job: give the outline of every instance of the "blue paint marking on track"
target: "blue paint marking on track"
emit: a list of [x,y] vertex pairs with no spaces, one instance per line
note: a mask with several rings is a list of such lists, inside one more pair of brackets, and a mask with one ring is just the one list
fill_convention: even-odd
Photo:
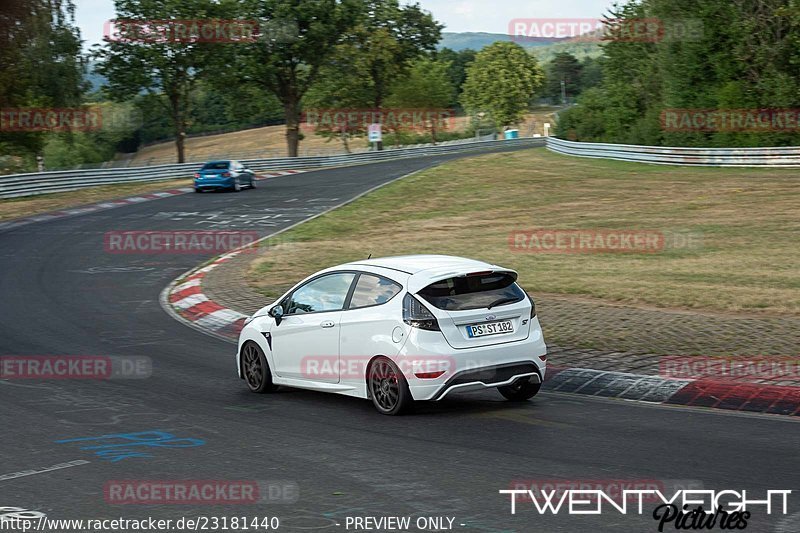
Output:
[[66,443],[81,442],[85,443],[92,442],[97,444],[82,447],[79,449],[90,451],[102,459],[115,462],[134,457],[145,458],[153,457],[153,455],[142,452],[142,447],[149,448],[184,448],[201,446],[205,444],[205,440],[193,438],[178,438],[173,434],[157,430],[143,432],[110,434],[92,437],[84,437],[58,440],[54,442],[61,444]]

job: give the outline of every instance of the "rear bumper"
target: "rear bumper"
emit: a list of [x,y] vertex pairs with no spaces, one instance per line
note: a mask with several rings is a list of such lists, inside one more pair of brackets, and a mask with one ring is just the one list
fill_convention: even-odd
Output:
[[[531,324],[529,337],[524,340],[468,349],[454,349],[449,346],[440,332],[411,329],[407,340],[396,359],[408,383],[410,392],[415,400],[439,400],[452,392],[467,392],[509,385],[519,378],[527,377],[540,383],[545,379],[547,350],[538,321],[534,318]],[[438,369],[447,370],[438,378],[417,377],[416,371],[430,371]]]
[[[454,375],[442,386],[437,391],[429,400],[439,400],[452,391],[473,391],[509,385],[518,379],[527,377],[535,383],[540,383],[544,380],[538,366],[532,361],[495,366],[463,371]],[[544,367],[541,372],[544,373]]]
[[195,189],[206,190],[233,188],[235,183],[233,178],[222,178],[220,179],[211,179],[195,180],[194,185]]

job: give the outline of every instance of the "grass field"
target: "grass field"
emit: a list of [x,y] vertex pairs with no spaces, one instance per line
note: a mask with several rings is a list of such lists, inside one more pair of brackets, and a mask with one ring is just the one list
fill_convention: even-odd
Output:
[[92,187],[75,191],[0,200],[0,220],[4,220],[34,215],[56,210],[68,208],[90,203],[99,202],[126,196],[166,190],[167,189],[192,186],[192,180],[185,178],[179,179],[140,183],[124,184]]
[[[532,293],[563,295],[636,305],[740,313],[800,315],[800,243],[800,191],[798,170],[686,168],[575,158],[535,149],[461,160],[403,179],[274,239],[250,267],[249,282],[267,296],[278,296],[293,282],[321,268],[360,258],[422,253],[440,253],[475,257],[519,270],[521,284]],[[526,253],[512,249],[508,237],[513,231],[539,229],[652,230],[667,234],[688,232],[703,239],[686,248],[666,248],[655,253]]]

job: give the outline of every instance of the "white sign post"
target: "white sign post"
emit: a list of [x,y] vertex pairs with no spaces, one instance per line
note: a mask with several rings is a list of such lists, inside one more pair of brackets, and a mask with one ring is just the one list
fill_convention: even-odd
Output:
[[380,123],[369,124],[368,131],[368,139],[370,143],[377,143],[382,141],[382,129]]

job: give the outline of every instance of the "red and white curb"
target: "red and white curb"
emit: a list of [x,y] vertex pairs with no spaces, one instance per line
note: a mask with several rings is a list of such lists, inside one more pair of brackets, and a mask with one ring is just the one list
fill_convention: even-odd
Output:
[[761,413],[800,416],[800,387],[768,385],[753,383],[701,379],[695,380],[662,378],[664,377],[587,369],[548,367],[547,378],[543,386],[545,390],[674,405],[679,405]]
[[245,250],[237,250],[221,256],[207,265],[193,271],[187,276],[181,279],[179,283],[167,287],[162,296],[169,310],[185,322],[198,329],[224,339],[236,341],[247,316],[237,311],[227,308],[208,298],[202,291],[202,282],[206,275],[217,267],[243,252]]
[[[105,201],[73,208],[55,211],[0,223],[0,231],[15,228],[33,223],[49,221],[67,217],[102,211],[119,207],[151,201],[186,194],[194,191],[194,187],[185,187],[138,195],[120,199]],[[299,170],[286,170],[259,174],[255,177],[258,181],[306,172]]]

